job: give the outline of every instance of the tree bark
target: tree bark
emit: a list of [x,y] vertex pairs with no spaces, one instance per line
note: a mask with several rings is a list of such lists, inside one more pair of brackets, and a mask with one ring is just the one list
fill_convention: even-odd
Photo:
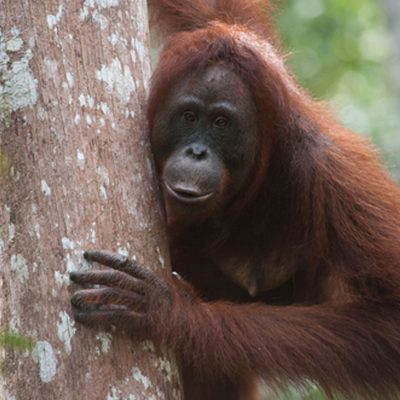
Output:
[[69,271],[91,267],[82,260],[82,250],[90,248],[109,249],[135,256],[142,264],[157,268],[168,268],[167,243],[143,111],[150,72],[149,66],[147,12],[145,0],[20,0],[0,0],[0,319],[1,329],[14,331],[34,338],[33,352],[19,353],[11,349],[3,350],[0,383],[0,398],[6,400],[64,400],[181,399],[178,372],[170,354],[148,342],[135,342],[119,333],[96,332],[75,324],[71,313]]

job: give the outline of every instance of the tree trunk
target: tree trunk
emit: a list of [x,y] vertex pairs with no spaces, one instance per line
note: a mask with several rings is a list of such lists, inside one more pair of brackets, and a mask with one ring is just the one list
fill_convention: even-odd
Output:
[[167,244],[143,112],[149,75],[147,11],[145,0],[20,0],[0,0],[0,329],[14,331],[34,338],[34,350],[20,353],[11,349],[3,350],[0,383],[0,398],[6,400],[65,400],[180,399],[179,376],[172,357],[149,342],[134,342],[118,333],[95,332],[75,324],[71,313],[69,271],[88,267],[82,259],[82,250],[91,248],[108,249],[132,255],[145,265],[157,268],[168,268]]

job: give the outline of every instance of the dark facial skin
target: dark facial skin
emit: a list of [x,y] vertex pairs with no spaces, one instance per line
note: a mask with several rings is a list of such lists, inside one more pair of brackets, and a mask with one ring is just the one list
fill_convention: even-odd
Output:
[[248,88],[238,76],[226,66],[219,64],[210,67],[202,73],[185,77],[179,84],[174,85],[157,114],[151,137],[153,151],[160,176],[169,223],[191,223],[200,221],[205,219],[230,200],[241,189],[254,166],[257,150],[257,114],[255,104]]

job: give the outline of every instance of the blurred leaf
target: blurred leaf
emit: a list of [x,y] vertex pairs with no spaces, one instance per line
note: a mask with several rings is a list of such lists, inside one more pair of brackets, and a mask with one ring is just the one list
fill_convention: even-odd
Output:
[[32,350],[34,343],[32,339],[21,335],[17,333],[9,331],[0,332],[0,347],[4,347],[8,348],[22,351],[27,350]]

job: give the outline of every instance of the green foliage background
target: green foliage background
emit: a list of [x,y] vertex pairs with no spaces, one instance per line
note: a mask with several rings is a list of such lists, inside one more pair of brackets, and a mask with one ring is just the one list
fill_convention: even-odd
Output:
[[342,122],[361,134],[368,135],[382,152],[383,157],[393,176],[400,181],[400,100],[393,91],[390,72],[391,38],[377,0],[280,0],[278,6],[278,27],[285,48],[288,52],[288,63],[303,85],[309,89],[316,99],[329,101],[331,107]]

